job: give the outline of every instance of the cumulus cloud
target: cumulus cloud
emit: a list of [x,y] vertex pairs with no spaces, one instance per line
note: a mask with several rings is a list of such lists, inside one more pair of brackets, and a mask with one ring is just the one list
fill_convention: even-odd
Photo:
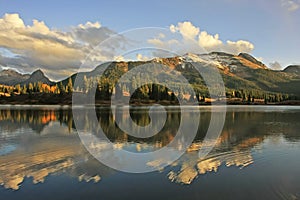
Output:
[[119,56],[115,56],[113,60],[120,62],[121,61],[125,61],[127,60],[123,57],[125,56],[120,55]]
[[[0,20],[0,52],[0,66],[13,68],[21,72],[27,73],[35,70],[39,68],[45,71],[49,77],[55,80],[61,79],[77,71],[79,66],[83,66],[85,70],[93,68],[97,65],[102,62],[113,60],[125,60],[120,56],[115,56],[121,54],[122,50],[126,50],[136,38],[129,39],[124,36],[116,34],[113,30],[102,26],[100,22],[87,22],[71,27],[66,31],[55,29],[50,27],[43,21],[33,20],[31,24],[25,24],[22,18],[17,14],[5,14]],[[224,51],[232,53],[247,52],[251,52],[255,46],[251,43],[243,40],[223,42],[218,34],[213,35],[197,27],[190,22],[186,21],[169,27],[171,33],[177,33],[180,37],[169,38],[169,32],[164,32],[148,38],[147,42],[159,49],[153,52],[153,56],[162,57],[167,57],[189,52],[203,53],[206,51],[199,52],[199,47],[209,51]],[[148,56],[137,54],[135,59],[140,60],[152,59]],[[163,49],[175,50],[172,55]],[[111,37],[115,38],[107,42],[106,39]],[[101,48],[96,48],[101,41]],[[146,41],[136,42],[139,45]]]
[[148,39],[148,43],[152,44],[160,48],[166,48],[166,46],[170,46],[175,44],[179,44],[179,41],[174,39],[168,40],[163,40],[159,38],[154,38],[152,39]]
[[6,29],[7,30],[15,28],[24,28],[25,26],[25,25],[22,19],[21,20],[18,14],[5,14],[3,18],[1,19],[0,20],[0,24],[2,29]]
[[289,11],[292,12],[298,10],[300,7],[300,0],[281,0],[281,3],[282,7],[283,7]]
[[139,53],[136,55],[136,59],[139,61],[145,61],[150,60],[150,58]]
[[94,23],[88,22],[84,25],[80,24],[72,29],[72,36],[76,39],[87,44],[94,46],[100,44],[98,43],[106,39],[111,35],[115,34],[115,32],[105,27],[101,27],[100,23],[98,22]]
[[206,32],[207,31],[202,31],[198,37],[198,41],[199,45],[208,50],[209,51],[214,50],[220,46],[221,44],[222,46],[222,42],[223,41],[219,40],[219,34],[211,35]]
[[[0,62],[0,65],[17,69],[19,71],[31,72],[36,69],[40,68],[51,72],[50,76],[54,79],[58,79],[66,75],[66,70],[70,73],[75,72],[84,60],[88,64],[90,62],[85,60],[86,57],[97,44],[116,33],[106,27],[102,27],[99,22],[87,22],[71,28],[67,31],[63,31],[50,28],[43,21],[39,21],[34,19],[31,25],[26,25],[22,19],[18,14],[5,14],[0,20],[0,48],[6,49],[16,56],[6,56],[2,54]],[[95,53],[91,58],[94,61],[103,61],[113,59],[112,47],[108,47],[108,49],[104,49]],[[119,38],[116,43],[121,42],[123,38]]]
[[101,26],[102,25],[98,22],[94,22],[94,23],[88,21],[88,22],[85,23],[87,24],[79,24],[78,27],[82,29],[95,28],[100,28]]
[[224,50],[228,52],[230,52],[236,54],[241,53],[239,52],[244,52],[249,53],[254,49],[254,45],[248,41],[240,40],[239,40],[235,42],[228,40],[225,45],[223,45]]
[[204,53],[198,51],[205,51],[209,52],[214,51],[222,51],[234,54],[237,54],[242,52],[249,53],[254,49],[254,45],[251,42],[244,40],[233,41],[229,40],[225,42],[222,41],[219,34],[210,34],[206,31],[202,30],[198,27],[194,26],[191,22],[187,21],[185,22],[180,22],[176,25],[171,25],[169,28],[172,33],[179,33],[182,37],[181,41],[177,39],[167,40],[164,36],[164,38],[158,37],[147,40],[149,41],[147,42],[158,47],[162,48],[173,49],[169,47],[173,44],[177,44],[181,43],[185,48],[179,53],[185,53],[189,52],[196,53]]
[[179,31],[185,40],[186,39],[193,39],[198,35],[200,30],[199,28],[194,26],[191,22],[187,21],[183,22],[179,22],[177,25],[178,26],[172,25],[170,27],[170,31],[173,32]]
[[282,68],[282,67],[279,62],[275,61],[275,62],[269,64],[270,68],[274,70],[281,70]]

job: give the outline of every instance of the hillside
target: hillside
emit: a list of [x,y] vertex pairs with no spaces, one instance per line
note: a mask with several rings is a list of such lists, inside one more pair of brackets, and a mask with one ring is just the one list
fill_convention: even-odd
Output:
[[[208,90],[202,77],[195,68],[196,66],[203,72],[207,71],[208,67],[214,67],[218,69],[224,81],[226,89],[226,96],[233,99],[235,98],[250,101],[254,101],[254,99],[270,99],[270,101],[283,101],[289,99],[293,100],[300,99],[300,86],[299,65],[292,65],[280,71],[270,70],[267,66],[250,55],[245,53],[234,55],[222,52],[214,52],[207,54],[196,54],[188,53],[182,56],[166,58],[157,58],[146,61],[115,62],[105,63],[100,65],[90,72],[83,72],[77,73],[59,82],[52,82],[40,69],[30,74],[21,74],[12,70],[5,70],[0,73],[0,88],[2,92],[2,96],[11,96],[5,95],[7,91],[11,94],[44,93],[42,92],[57,94],[64,93],[68,94],[72,91],[81,92],[87,92],[98,84],[98,90],[107,90],[99,96],[103,99],[108,100],[113,88],[120,77],[127,72],[136,67],[143,64],[154,65],[164,65],[165,69],[164,73],[148,70],[152,77],[163,76],[168,83],[174,85],[176,94],[182,93],[187,100],[189,98],[188,91],[182,91],[183,85],[178,76],[183,75],[193,87],[195,92],[203,98],[209,98]],[[132,80],[127,80],[118,87],[122,88],[124,94],[128,95],[133,83]],[[148,86],[136,96],[143,99],[151,98]],[[12,88],[8,86],[15,86],[19,83],[22,88]],[[61,102],[58,97],[48,99],[55,99],[55,102]],[[30,82],[34,84],[34,88],[28,88]],[[136,76],[136,82],[140,77],[140,71]],[[76,77],[78,85],[74,86],[74,81]],[[167,95],[168,91],[165,91],[163,95]],[[19,101],[17,96],[14,101]],[[27,101],[32,103],[32,98]],[[100,78],[100,74],[105,75]],[[34,83],[42,83],[39,85]],[[164,91],[162,87],[160,90]]]
[[46,77],[44,73],[39,69],[39,70],[34,71],[29,77],[29,78],[19,84],[24,85],[28,85],[30,83],[36,83],[41,82],[48,85],[53,85],[56,83],[51,81],[50,81],[48,77]]
[[296,78],[300,78],[300,65],[291,65],[287,67],[282,71],[284,72],[295,75],[298,77]]
[[[193,65],[197,65],[205,69],[206,65],[212,65],[218,68],[223,78],[227,92],[233,91],[250,90],[259,93],[281,93],[294,95],[300,97],[300,91],[299,66],[288,66],[285,70],[279,71],[272,70],[249,54],[243,53],[236,55],[220,52],[213,52],[208,54],[193,54],[189,53],[180,57],[164,58],[157,58],[147,61],[123,62],[117,62],[107,63],[97,66],[92,72],[83,72],[70,76],[74,82],[76,76],[80,86],[84,84],[84,76],[89,79],[97,79],[98,75],[103,72],[103,68],[108,65],[106,75],[112,82],[120,77],[125,73],[135,67],[142,64],[154,64],[159,63],[167,66],[171,69],[174,69],[184,75],[198,92],[206,93],[207,90],[203,80],[199,74],[195,69]],[[176,84],[176,76],[173,80],[169,80],[175,84]],[[66,85],[68,81],[68,78],[62,81]],[[152,72],[154,77],[156,72]]]
[[8,70],[4,70],[0,72],[0,84],[11,86],[19,84],[22,85],[27,85],[30,83],[36,83],[41,82],[45,84],[52,85],[55,83],[49,80],[49,79],[40,69],[35,71],[31,74],[22,74],[16,71],[9,69]]
[[23,81],[27,80],[30,76],[29,74],[22,74],[17,72],[13,70],[7,69],[9,70],[4,70],[0,72],[0,84],[9,85],[15,85]]

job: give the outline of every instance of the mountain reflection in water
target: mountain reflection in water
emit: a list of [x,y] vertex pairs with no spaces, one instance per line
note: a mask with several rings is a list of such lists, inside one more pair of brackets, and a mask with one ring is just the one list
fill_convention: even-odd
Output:
[[[0,107],[0,185],[7,189],[18,190],[26,178],[30,178],[34,184],[45,182],[47,177],[51,175],[56,176],[64,175],[75,177],[80,181],[99,183],[104,179],[109,179],[112,174],[118,173],[94,159],[87,151],[81,143],[76,131],[71,109],[58,107]],[[220,167],[236,167],[240,170],[256,164],[255,156],[261,159],[265,159],[264,150],[274,145],[289,144],[299,153],[299,142],[300,136],[298,132],[300,127],[299,119],[300,111],[299,107],[228,107],[224,129],[212,151],[203,159],[199,159],[198,152],[202,145],[211,117],[210,107],[194,108],[200,110],[201,114],[200,125],[195,140],[180,159],[164,169],[159,168],[164,160],[158,160],[147,164],[154,167],[167,179],[171,182],[183,184],[191,184],[198,178],[208,173],[217,173]],[[142,139],[133,137],[123,132],[116,124],[110,108],[97,108],[97,116],[100,124],[107,137],[113,142],[115,148],[136,152],[148,152],[161,148],[169,143],[174,137],[179,127],[181,114],[177,107],[167,108],[167,121],[161,132],[150,138]],[[143,108],[132,108],[130,115],[122,114],[122,109],[118,116],[124,124],[130,117],[139,125],[146,125],[150,123],[147,106]],[[87,129],[95,125],[83,109],[82,114]],[[186,119],[193,115],[184,115]]]

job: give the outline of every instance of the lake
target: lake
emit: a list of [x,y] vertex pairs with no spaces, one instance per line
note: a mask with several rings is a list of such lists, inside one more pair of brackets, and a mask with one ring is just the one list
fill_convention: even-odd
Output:
[[[209,147],[211,151],[203,158],[198,157],[213,115],[210,107],[189,107],[182,113],[178,107],[167,107],[165,126],[157,134],[146,138],[132,136],[123,131],[115,122],[116,118],[125,125],[130,117],[137,125],[146,126],[151,122],[148,107],[129,107],[130,113],[123,112],[123,108],[105,108],[98,107],[95,112],[98,121],[96,125],[84,107],[76,108],[77,115],[73,115],[72,109],[68,107],[52,106],[0,106],[0,198],[4,200],[11,199],[73,199],[222,199],[300,199],[300,106],[228,106],[224,126],[221,133]],[[155,151],[171,143],[175,137],[182,119],[192,122],[195,118],[194,109],[200,110],[199,127],[192,142],[179,159],[162,167],[163,160],[150,161],[146,164],[156,170],[146,173],[127,173],[113,169],[100,162],[91,155],[82,142],[81,138],[76,129],[79,122],[83,130],[94,130],[90,128],[100,126],[115,150],[123,150],[134,153],[145,153]],[[177,143],[167,150],[172,155],[182,150],[182,143]],[[186,136],[191,133],[187,132],[180,135],[179,141],[185,142]],[[127,161],[119,158],[120,166]],[[102,145],[98,150],[99,154],[103,155]],[[155,115],[160,116],[159,110]]]

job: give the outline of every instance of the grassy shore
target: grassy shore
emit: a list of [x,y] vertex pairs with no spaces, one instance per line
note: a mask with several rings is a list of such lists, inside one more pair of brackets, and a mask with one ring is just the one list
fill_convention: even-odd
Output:
[[[62,94],[64,95],[43,93],[41,94],[37,94],[31,95],[27,94],[21,95],[17,95],[8,97],[4,96],[0,96],[0,104],[24,105],[72,105],[72,94]],[[274,102],[269,102],[265,103],[263,100],[258,100],[253,102],[243,101],[240,99],[227,99],[229,98],[221,100],[208,99],[204,102],[199,102],[199,105],[211,105],[213,101],[213,105],[224,104],[225,102],[229,105],[300,105],[300,100],[292,100],[273,103]],[[148,100],[140,100],[130,99],[130,105],[134,105],[139,106],[156,104],[167,105],[179,105],[178,101],[170,101],[164,100],[160,101]],[[110,105],[112,101],[106,100],[95,100],[95,104],[100,106],[103,105]],[[195,105],[187,101],[184,101],[186,105]],[[120,105],[124,105],[124,103],[116,101],[116,103]]]

